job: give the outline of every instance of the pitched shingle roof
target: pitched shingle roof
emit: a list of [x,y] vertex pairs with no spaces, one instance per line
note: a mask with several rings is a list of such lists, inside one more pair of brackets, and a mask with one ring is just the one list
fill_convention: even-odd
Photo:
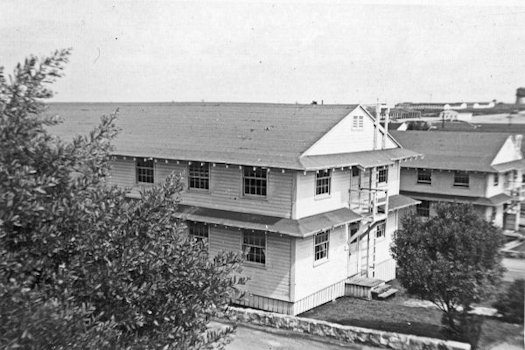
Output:
[[392,136],[404,147],[419,152],[423,154],[423,158],[410,161],[402,164],[405,167],[457,170],[469,171],[492,172],[498,172],[498,170],[492,166],[492,162],[510,134],[498,133],[447,132],[415,131],[391,131]]
[[122,130],[115,141],[116,155],[202,161],[308,170],[300,161],[300,155],[359,105],[309,105],[287,104],[234,103],[61,103],[50,105],[46,114],[59,115],[65,119],[64,123],[52,128],[52,133],[65,138],[70,138],[74,135],[86,133],[97,124],[101,115],[112,113],[119,107],[117,124]]

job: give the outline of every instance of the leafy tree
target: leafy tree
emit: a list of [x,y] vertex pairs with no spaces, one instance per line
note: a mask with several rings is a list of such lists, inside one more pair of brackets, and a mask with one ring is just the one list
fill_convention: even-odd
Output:
[[146,348],[181,349],[207,346],[202,336],[209,319],[224,309],[237,292],[237,285],[245,281],[239,277],[241,256],[233,253],[221,253],[210,260],[206,247],[189,237],[176,214],[182,183],[176,175],[169,176],[164,184],[142,193],[139,200],[128,200],[125,190],[110,186],[106,183],[109,167],[111,140],[117,135],[116,114],[102,117],[100,125],[88,134],[66,142],[51,135],[48,131],[60,120],[41,116],[45,108],[43,100],[53,95],[46,86],[62,75],[71,51],[63,50],[43,59],[32,56],[17,66],[9,79],[0,71],[0,348]]
[[452,203],[453,204],[439,203],[436,209],[437,214],[424,222],[414,212],[402,218],[401,229],[396,232],[391,250],[397,262],[397,276],[403,286],[411,294],[432,302],[444,313],[442,322],[449,330],[457,334],[463,332],[461,320],[467,321],[467,313],[471,308],[471,304],[480,301],[492,293],[500,281],[503,271],[499,249],[503,243],[502,231],[481,218],[474,210],[472,205]]

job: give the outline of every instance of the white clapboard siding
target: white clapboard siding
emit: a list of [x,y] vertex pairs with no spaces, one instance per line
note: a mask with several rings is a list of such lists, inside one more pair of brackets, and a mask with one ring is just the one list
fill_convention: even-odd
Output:
[[136,186],[135,162],[131,159],[126,160],[118,159],[110,161],[110,175],[109,183],[113,185],[117,185],[130,188]]
[[[290,267],[291,241],[290,237],[267,233],[266,264],[260,267],[249,263],[244,264],[242,274],[250,279],[243,288],[250,294],[287,301],[290,301]],[[213,256],[220,251],[240,251],[242,244],[242,231],[235,229],[228,229],[211,226],[209,233],[209,244],[210,254]]]
[[382,261],[376,264],[374,270],[374,278],[383,280],[384,281],[390,281],[396,278],[396,261],[391,258],[384,261]]
[[316,172],[309,172],[305,174],[298,172],[296,176],[297,192],[295,215],[294,219],[298,219],[309,216],[346,207],[348,207],[349,199],[350,177],[352,173],[348,170],[341,171],[339,168],[331,173],[331,186],[330,195],[315,196],[316,184]]
[[330,232],[328,260],[320,262],[314,262],[314,236],[303,239],[296,239],[295,270],[295,301],[300,300],[346,279],[347,275],[347,271],[348,251],[346,247],[346,232],[344,226],[340,226]]
[[[250,198],[243,196],[242,179],[242,170],[237,166],[230,166],[226,169],[225,165],[218,164],[214,167],[210,165],[210,191],[188,190],[187,165],[182,163],[178,164],[174,161],[165,162],[160,161],[155,164],[155,183],[162,183],[170,173],[182,174],[186,189],[182,196],[182,204],[212,208],[224,210],[290,218],[291,214],[293,179],[294,174],[290,171],[283,173],[279,171],[271,171],[268,175],[268,181],[267,196],[263,198]],[[136,184],[135,171],[135,162],[131,159],[124,160],[120,159],[112,161],[111,183],[127,187],[140,187]]]

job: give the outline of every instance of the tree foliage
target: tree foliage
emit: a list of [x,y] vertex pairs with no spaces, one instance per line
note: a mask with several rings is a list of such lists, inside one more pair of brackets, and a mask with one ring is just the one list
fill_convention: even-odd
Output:
[[165,183],[143,192],[137,201],[126,198],[127,191],[107,184],[112,139],[117,135],[116,114],[102,117],[100,125],[88,134],[66,142],[51,135],[48,130],[61,121],[56,118],[43,118],[44,100],[53,94],[46,86],[61,75],[71,51],[63,50],[43,59],[32,56],[16,67],[13,74],[8,77],[0,70],[0,348],[52,348],[190,348],[206,346],[201,336],[209,319],[224,308],[237,291],[236,285],[244,281],[239,277],[241,256],[233,253],[221,253],[210,260],[206,246],[196,243],[186,232],[176,213],[182,184],[178,176],[170,174]]
[[[492,293],[500,281],[503,271],[499,249],[503,243],[503,232],[479,216],[471,205],[454,203],[450,204],[440,203],[436,209],[436,214],[425,222],[414,213],[403,217],[401,224],[401,229],[396,232],[391,250],[398,264],[397,277],[409,293],[432,302],[444,312],[443,322],[451,331],[460,331],[459,321],[470,308],[472,303],[478,302]],[[459,313],[463,309],[463,316]]]

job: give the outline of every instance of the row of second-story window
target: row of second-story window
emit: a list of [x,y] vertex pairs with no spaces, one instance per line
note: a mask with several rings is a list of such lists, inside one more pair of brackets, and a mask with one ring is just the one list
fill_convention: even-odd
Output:
[[[470,180],[469,173],[464,171],[454,171],[454,179],[453,186],[460,187],[470,187]],[[432,170],[430,169],[419,168],[417,171],[417,184],[432,184]]]
[[[262,265],[266,265],[267,247],[267,236],[265,232],[261,231],[242,230],[242,250],[247,262]],[[318,232],[313,238],[314,240],[313,252],[314,258],[314,262],[320,262],[328,259],[330,243],[330,230]],[[189,234],[195,238],[199,242],[207,242],[209,235],[209,225],[199,222],[188,222]],[[377,238],[385,237],[386,233],[386,222],[382,221],[377,225],[376,234]]]
[[[469,187],[470,184],[469,173],[464,171],[454,171],[454,181],[453,185],[460,187]],[[432,184],[432,170],[430,169],[419,168],[417,171],[417,184]],[[505,173],[504,175],[507,182],[509,182],[511,177],[517,182],[518,177],[518,173],[515,169],[514,171]],[[493,186],[499,186],[499,182],[500,174],[494,174],[493,182]]]
[[[268,183],[267,182],[267,170],[259,167],[243,167],[243,194],[251,196],[258,196],[265,197],[267,194]],[[209,190],[210,180],[210,176],[209,163],[194,162],[189,164],[188,173],[188,183],[189,189],[200,190]],[[136,164],[136,179],[137,183],[154,183],[154,161],[146,159],[137,159]],[[316,172],[315,192],[315,196],[330,195],[332,188],[332,170],[327,169]],[[376,180],[378,184],[385,183],[388,181],[388,166],[377,167]],[[360,173],[358,167],[352,167],[352,176],[359,176]]]
[[[245,195],[262,196],[267,196],[267,170],[259,167],[243,167],[243,190]],[[196,162],[194,163],[190,163],[188,169],[188,185],[189,189],[198,190],[209,190],[210,180],[210,176],[209,163],[204,163]],[[147,160],[137,159],[136,164],[136,179],[137,183],[154,183],[154,175],[155,169],[153,160]]]

